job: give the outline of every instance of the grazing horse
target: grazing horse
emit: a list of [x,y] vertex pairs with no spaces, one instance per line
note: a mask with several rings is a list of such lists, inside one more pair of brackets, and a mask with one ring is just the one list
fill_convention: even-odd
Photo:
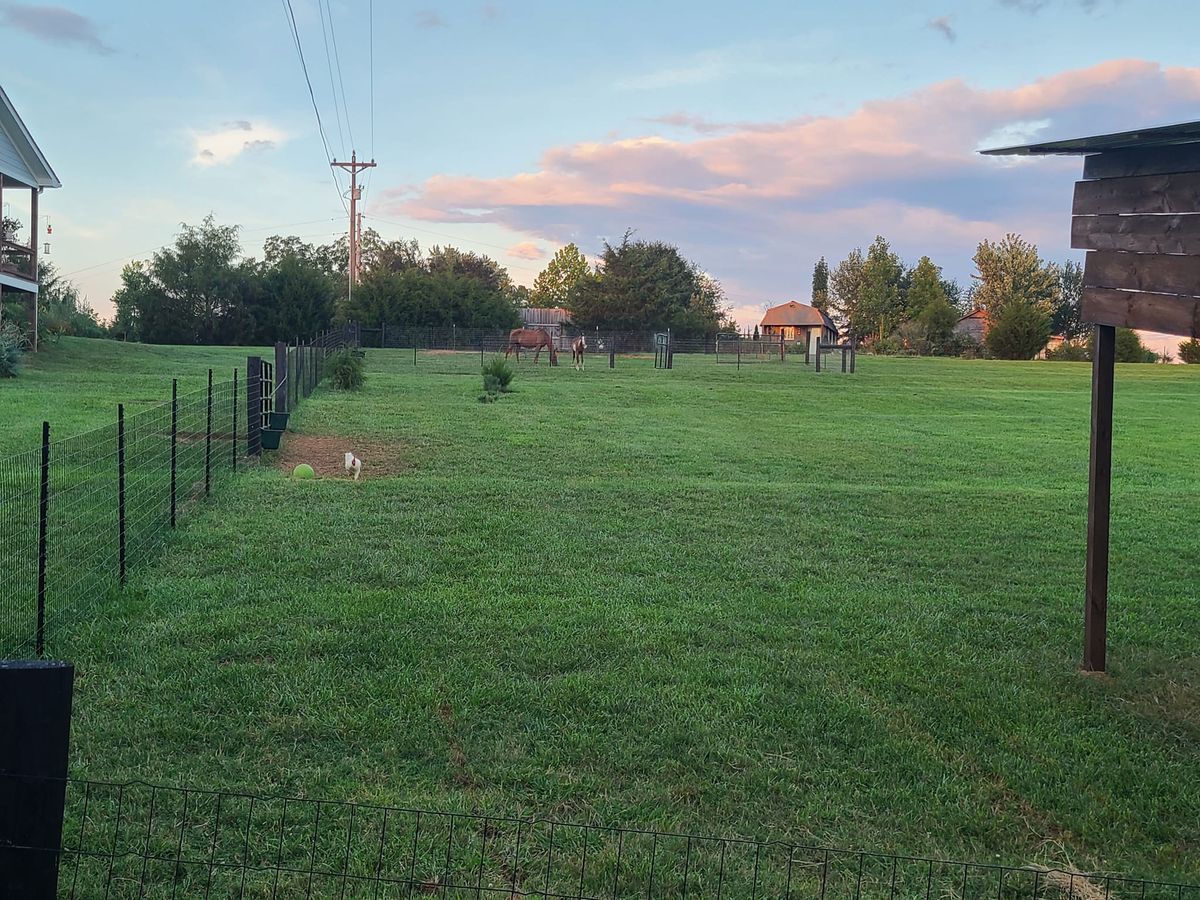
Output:
[[521,349],[535,350],[535,364],[537,363],[542,347],[548,349],[552,366],[557,364],[557,354],[550,333],[544,328],[517,328],[510,332],[505,352],[505,359],[509,357],[512,352],[516,351],[519,361]]
[[573,360],[576,370],[582,371],[584,367],[584,353],[587,348],[586,339],[585,335],[581,335],[572,342],[572,354]]

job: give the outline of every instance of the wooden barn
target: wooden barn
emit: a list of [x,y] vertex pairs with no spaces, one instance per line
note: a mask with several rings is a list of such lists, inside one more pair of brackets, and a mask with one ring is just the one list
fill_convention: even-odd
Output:
[[30,331],[34,351],[37,346],[38,251],[39,230],[38,209],[40,195],[44,188],[56,188],[62,185],[3,90],[0,86],[0,208],[4,213],[0,220],[0,316],[5,303],[20,303],[27,311],[27,322],[21,324]]
[[570,350],[571,338],[567,332],[570,322],[570,314],[568,310],[560,307],[550,308],[526,307],[519,310],[523,326],[529,328],[545,328],[550,334],[556,349],[560,351]]
[[764,340],[771,339],[789,341],[805,341],[814,351],[817,340],[825,344],[835,343],[838,338],[838,332],[832,320],[824,313],[812,306],[794,301],[771,307],[767,310],[760,324],[760,333]]

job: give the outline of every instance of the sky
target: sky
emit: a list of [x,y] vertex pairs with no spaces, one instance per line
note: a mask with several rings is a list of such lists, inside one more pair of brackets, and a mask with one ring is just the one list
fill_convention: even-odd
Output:
[[1068,248],[1070,201],[1079,160],[983,158],[977,149],[1200,119],[1200,63],[1194,52],[1200,5],[1186,0],[803,0],[606,2],[499,0],[490,3],[383,0],[290,0],[323,129],[319,130],[284,0],[208,0],[204,3],[64,0],[64,5],[0,1],[0,81],[64,184],[41,200],[52,230],[50,258],[107,317],[123,264],[172,241],[180,226],[213,214],[219,223],[240,225],[246,254],[260,254],[263,238],[280,232],[323,243],[345,231],[344,177],[334,177],[327,153],[376,159],[365,189],[366,224],[385,236],[473,249],[501,260],[518,282],[529,284],[557,248],[573,240],[591,257],[626,233],[669,242],[722,282],[739,321],[751,327],[765,305],[810,297],[812,264],[822,255],[833,263],[882,234],[909,264],[925,254],[965,284],[977,242],[1019,231],[1054,262],[1081,256]]

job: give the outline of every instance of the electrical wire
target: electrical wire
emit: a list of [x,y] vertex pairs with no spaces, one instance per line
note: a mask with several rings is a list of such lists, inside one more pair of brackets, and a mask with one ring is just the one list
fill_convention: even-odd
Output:
[[345,156],[346,147],[341,120],[341,113],[338,103],[337,89],[335,85],[333,70],[333,58],[330,52],[328,32],[326,28],[326,5],[323,0],[318,0],[318,8],[322,29],[322,34],[324,45],[331,91],[331,97],[338,126],[339,141],[341,146],[342,155]]
[[338,47],[332,13],[327,0],[326,5],[328,14],[330,37],[333,43],[334,55],[341,95],[342,107],[346,124],[346,128],[350,138],[351,149],[354,149],[355,142],[346,97]]
[[[295,18],[291,0],[282,0],[285,12],[294,42],[301,64],[304,77],[318,126],[319,133],[325,152],[327,162],[331,163],[334,157],[330,150],[326,136],[307,67]],[[348,213],[348,207],[346,203],[342,188],[332,167],[330,173],[343,208]]]

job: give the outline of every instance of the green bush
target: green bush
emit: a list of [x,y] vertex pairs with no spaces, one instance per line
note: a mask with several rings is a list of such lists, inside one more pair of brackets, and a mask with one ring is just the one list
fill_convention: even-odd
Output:
[[329,361],[330,373],[333,386],[339,390],[357,391],[362,388],[365,379],[363,359],[349,350],[341,350],[334,354]]
[[516,372],[504,357],[497,355],[487,362],[482,369],[484,388],[488,393],[509,393],[511,383]]
[[1050,316],[1042,309],[1031,303],[1015,300],[1005,304],[989,316],[989,325],[985,340],[986,347],[995,358],[1010,360],[1030,360],[1044,349],[1050,337]]
[[0,327],[0,377],[16,377],[20,372],[27,342],[23,333],[13,322],[5,322]]
[[1192,339],[1180,344],[1179,351],[1179,357],[1182,362],[1189,364],[1200,364],[1200,340]]
[[1046,359],[1053,361],[1076,362],[1084,362],[1090,360],[1090,354],[1086,344],[1071,342],[1064,342],[1057,347],[1046,352]]

